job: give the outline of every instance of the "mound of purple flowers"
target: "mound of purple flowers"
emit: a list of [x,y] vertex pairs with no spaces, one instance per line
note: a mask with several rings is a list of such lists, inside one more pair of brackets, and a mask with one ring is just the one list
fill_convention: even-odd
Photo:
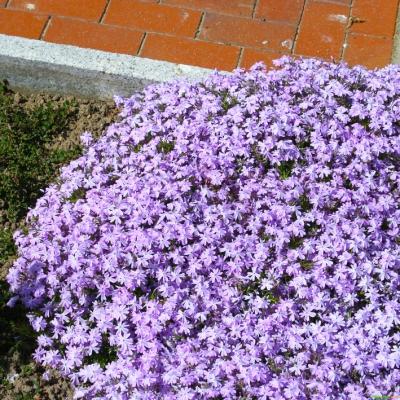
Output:
[[80,399],[365,399],[375,395],[393,395],[400,384],[400,278],[400,67],[390,66],[375,72],[312,60],[294,61],[283,57],[277,70],[267,72],[258,64],[250,72],[236,71],[231,77],[215,74],[201,84],[178,83],[154,85],[126,100],[117,99],[123,106],[122,121],[111,126],[96,143],[88,134],[83,135],[85,154],[62,170],[60,180],[48,189],[28,216],[29,231],[15,234],[20,255],[8,277],[14,293],[31,309],[30,320],[39,335],[35,360],[47,367],[56,368],[70,378]]

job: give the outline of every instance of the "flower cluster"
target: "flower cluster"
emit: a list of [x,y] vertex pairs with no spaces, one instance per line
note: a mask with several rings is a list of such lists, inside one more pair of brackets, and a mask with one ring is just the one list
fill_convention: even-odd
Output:
[[393,394],[400,384],[400,193],[400,67],[391,66],[373,71],[318,61],[283,58],[277,62],[277,69],[266,72],[260,63],[247,72],[237,70],[231,75],[214,74],[201,83],[177,82],[150,86],[128,99],[116,98],[122,107],[121,121],[109,127],[98,141],[84,133],[85,154],[62,169],[59,181],[48,188],[28,217],[29,230],[15,235],[20,256],[7,277],[16,296],[32,310],[29,317],[39,336],[35,359],[45,367],[56,368],[71,379],[79,399],[360,399]]

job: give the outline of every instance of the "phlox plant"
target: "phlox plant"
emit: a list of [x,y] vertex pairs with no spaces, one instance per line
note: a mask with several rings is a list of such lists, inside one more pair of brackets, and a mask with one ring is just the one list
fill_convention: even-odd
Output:
[[39,335],[34,360],[50,369],[57,369],[72,381],[77,399],[215,399],[364,399],[395,394],[400,384],[400,278],[400,67],[392,66],[373,71],[314,60],[294,60],[284,57],[268,72],[258,63],[249,71],[237,70],[231,75],[215,73],[201,83],[177,82],[153,85],[127,99],[115,98],[122,107],[121,121],[110,126],[97,142],[86,132],[82,137],[85,154],[62,169],[59,180],[48,188],[27,216],[28,231],[14,234],[19,256],[7,277],[15,296],[11,303],[22,301],[30,310],[30,322]]

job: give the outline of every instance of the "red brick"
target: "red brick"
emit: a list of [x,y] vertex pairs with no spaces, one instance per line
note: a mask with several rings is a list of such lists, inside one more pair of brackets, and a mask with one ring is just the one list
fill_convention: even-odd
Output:
[[304,0],[260,0],[257,6],[255,17],[260,18],[267,20],[276,21],[285,21],[291,23],[296,23],[299,21],[304,4]]
[[349,13],[349,6],[311,1],[307,3],[301,24],[297,43],[295,49],[295,53],[299,55],[312,56],[327,58],[333,57],[339,59],[342,52],[347,22],[347,18]]
[[74,17],[90,20],[99,20],[106,6],[106,0],[31,0],[11,0],[8,7],[20,9],[27,11],[33,11],[38,13]]
[[202,29],[199,38],[210,41],[264,49],[269,49],[281,51],[290,51],[291,45],[294,38],[295,28],[287,24],[269,23],[245,18],[226,16],[215,14],[206,14]]
[[398,5],[398,0],[355,0],[353,5],[352,16],[357,18],[365,22],[355,23],[351,26],[351,32],[385,36],[390,38],[394,35]]
[[272,61],[281,58],[283,54],[272,52],[264,52],[258,51],[251,49],[245,48],[241,59],[240,66],[242,68],[248,69],[257,62],[262,61],[269,68],[273,67]]
[[137,29],[145,31],[175,34],[173,35],[194,37],[200,21],[201,16],[201,12],[194,10],[190,10],[158,4],[145,3],[135,0],[112,0],[106,14],[104,22],[111,24],[127,26]]
[[55,17],[51,20],[43,40],[57,43],[74,45],[76,46],[101,50],[119,53],[123,53],[135,55],[139,48],[144,33],[121,27],[118,27],[66,18]]
[[350,34],[348,38],[348,44],[344,54],[344,60],[351,65],[363,65],[369,68],[382,67],[390,63],[393,43],[392,39],[371,36],[360,34]]
[[170,61],[170,62],[194,65],[207,68],[215,68],[229,71],[236,67],[239,54],[239,48],[212,43],[205,42],[197,40],[152,34],[148,34],[144,42],[144,46],[140,55],[144,57],[155,59]]
[[163,4],[168,4],[176,6],[181,6],[189,8],[193,8],[205,11],[217,12],[218,13],[235,15],[242,16],[246,16],[250,17],[252,14],[254,6],[254,0],[163,0]]
[[0,33],[2,34],[26,37],[26,38],[39,39],[42,31],[48,18],[48,16],[38,15],[31,13],[15,10],[11,10],[2,8],[0,11]]

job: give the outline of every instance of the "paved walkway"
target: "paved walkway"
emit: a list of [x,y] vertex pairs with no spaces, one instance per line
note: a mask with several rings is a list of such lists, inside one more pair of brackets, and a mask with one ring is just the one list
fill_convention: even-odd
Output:
[[238,66],[247,68],[260,59],[269,65],[273,59],[278,58],[283,54],[320,57],[325,59],[344,60],[351,64],[363,64],[370,68],[383,66],[391,62],[399,0],[7,0],[0,0],[0,33],[132,55],[210,68],[230,70]]

